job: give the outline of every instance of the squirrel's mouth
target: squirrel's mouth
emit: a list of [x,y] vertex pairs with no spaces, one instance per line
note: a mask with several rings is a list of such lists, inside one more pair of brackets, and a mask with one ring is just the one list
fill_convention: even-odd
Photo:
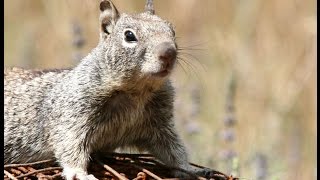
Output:
[[165,70],[161,70],[161,71],[156,73],[152,73],[152,76],[159,77],[161,77],[162,78],[167,76],[170,72],[168,69],[163,69]]
[[173,60],[170,62],[162,63],[162,65],[161,69],[156,72],[151,73],[152,75],[152,76],[164,78],[164,77],[168,76],[173,69],[175,64],[175,60]]

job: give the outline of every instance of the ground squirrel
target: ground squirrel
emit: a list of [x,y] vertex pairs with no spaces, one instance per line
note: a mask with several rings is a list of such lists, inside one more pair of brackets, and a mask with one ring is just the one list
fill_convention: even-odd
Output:
[[4,119],[5,123],[4,138],[4,155],[5,163],[21,163],[55,157],[64,169],[63,175],[69,180],[75,177],[79,179],[95,179],[92,175],[87,175],[87,167],[91,154],[100,151],[113,151],[117,148],[130,146],[150,152],[165,164],[178,167],[198,173],[204,173],[194,169],[189,165],[186,150],[175,130],[173,120],[173,110],[174,90],[168,78],[175,65],[177,54],[177,46],[175,40],[175,33],[172,25],[154,14],[153,5],[148,0],[145,12],[138,14],[120,14],[111,1],[104,0],[100,1],[100,36],[98,45],[75,67],[71,69],[36,71],[17,68],[5,69],[4,76]]

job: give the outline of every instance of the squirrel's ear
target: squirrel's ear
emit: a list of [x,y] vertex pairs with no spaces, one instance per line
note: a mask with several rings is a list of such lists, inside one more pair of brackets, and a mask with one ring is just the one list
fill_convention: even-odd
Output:
[[109,34],[111,33],[116,23],[119,18],[119,13],[118,11],[112,2],[108,0],[102,0],[100,3],[100,20],[101,28],[102,32]]

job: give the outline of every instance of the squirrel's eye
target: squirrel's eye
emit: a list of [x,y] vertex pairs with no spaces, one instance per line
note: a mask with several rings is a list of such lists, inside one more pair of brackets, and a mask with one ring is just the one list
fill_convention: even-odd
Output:
[[127,31],[126,30],[124,34],[125,36],[125,40],[128,42],[136,42],[137,40],[133,32],[132,32],[128,30]]

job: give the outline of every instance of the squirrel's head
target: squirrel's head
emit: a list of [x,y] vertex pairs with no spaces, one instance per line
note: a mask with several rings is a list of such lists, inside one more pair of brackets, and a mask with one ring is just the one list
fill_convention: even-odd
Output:
[[150,77],[156,79],[163,79],[169,75],[175,65],[177,53],[177,47],[175,41],[175,33],[172,25],[168,22],[155,15],[151,4],[147,3],[146,8],[146,12],[130,15],[124,13],[120,14],[112,2],[108,0],[102,0],[100,4],[100,45],[104,47],[104,57],[108,66],[112,71],[125,73],[125,76],[130,79],[130,77]]

